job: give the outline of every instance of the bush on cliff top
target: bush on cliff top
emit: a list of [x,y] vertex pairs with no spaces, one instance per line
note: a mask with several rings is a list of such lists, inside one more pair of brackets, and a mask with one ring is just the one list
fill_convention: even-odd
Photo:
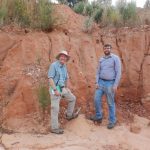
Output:
[[8,9],[6,5],[6,1],[2,1],[0,4],[0,26],[1,26],[4,24],[6,17],[7,19]]
[[[84,2],[77,3],[74,8],[74,11],[77,13],[88,16],[93,18],[93,22],[94,21],[104,27],[109,26],[121,27],[122,26],[136,26],[142,24],[144,24],[145,23],[141,21],[139,16],[138,15],[136,4],[134,1],[128,2],[127,2],[123,0],[118,0],[117,3],[116,7],[112,6],[111,3],[109,3],[106,5],[99,2],[103,2],[103,0],[101,1],[97,0],[92,3]],[[107,1],[109,2],[109,0]]]
[[38,2],[34,1],[20,0],[4,0],[0,1],[0,25],[10,24],[12,22],[16,23],[22,27],[26,27],[37,28],[44,30],[52,30],[54,26],[55,22],[55,19],[53,15],[54,7],[53,9],[51,2],[50,4],[49,0],[38,0]]

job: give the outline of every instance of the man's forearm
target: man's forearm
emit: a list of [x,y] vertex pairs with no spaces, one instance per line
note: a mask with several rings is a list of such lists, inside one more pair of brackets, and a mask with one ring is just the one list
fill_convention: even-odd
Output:
[[96,75],[96,84],[98,84],[99,78],[100,69],[100,65],[99,63],[97,68]]
[[116,76],[114,86],[116,86],[117,87],[120,81],[121,75],[121,61],[119,57],[117,57],[119,58],[115,60],[115,66]]
[[120,81],[121,77],[121,66],[118,70],[115,81],[114,86],[116,86],[117,87]]
[[56,86],[52,78],[49,78],[49,82],[51,87],[54,89],[56,89]]

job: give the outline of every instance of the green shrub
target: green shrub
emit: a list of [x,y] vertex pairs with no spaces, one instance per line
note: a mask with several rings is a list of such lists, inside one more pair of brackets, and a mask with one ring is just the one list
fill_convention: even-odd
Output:
[[92,16],[94,10],[92,5],[88,3],[85,7],[85,15]]
[[121,13],[127,5],[127,1],[125,0],[117,0],[116,5],[116,7]]
[[93,15],[94,20],[96,23],[100,23],[102,21],[103,9],[101,8],[97,9],[96,9]]
[[110,20],[112,24],[116,27],[120,26],[122,23],[120,22],[122,22],[120,13],[119,12],[117,9],[113,9],[115,10],[112,10],[112,12],[110,16]]
[[121,16],[118,10],[113,7],[107,7],[109,8],[105,9],[105,12],[103,16],[103,24],[109,26],[113,26],[117,27],[121,25],[121,20],[122,22],[121,17]]
[[120,13],[121,13],[124,25],[126,25],[127,23],[127,25],[131,24],[135,25],[138,17],[137,16],[136,7],[136,3],[132,1],[128,3],[119,9]]
[[5,20],[7,16],[8,10],[7,5],[7,1],[2,1],[0,7],[0,26],[2,26],[3,25]]
[[92,1],[91,4],[94,10],[98,9],[102,7],[97,1]]
[[87,19],[86,19],[84,23],[84,26],[83,31],[86,32],[90,33],[92,31],[93,23],[93,18],[91,17]]
[[16,22],[21,24],[21,26],[29,26],[30,24],[30,20],[29,15],[27,9],[27,2],[26,4],[25,0],[14,0],[14,6],[13,10],[14,8],[13,12],[14,10],[13,15],[14,19]]
[[10,23],[14,22],[19,25],[24,27],[28,27],[37,28],[44,30],[48,30],[48,31],[53,29],[56,22],[56,19],[55,19],[53,14],[54,10],[51,3],[50,4],[49,0],[38,0],[38,2],[34,1],[22,0],[1,0],[0,3],[0,24],[3,25],[4,25],[4,21],[5,19],[5,23]]
[[44,111],[46,107],[50,104],[50,98],[48,89],[42,82],[39,86],[38,91],[38,98],[41,108],[42,106],[43,111]]
[[84,2],[81,2],[77,3],[74,7],[74,11],[79,14],[83,14],[84,9],[85,5],[85,3]]
[[54,10],[53,9],[51,3],[48,2],[48,0],[40,0],[38,1],[40,2],[36,3],[34,11],[32,17],[33,22],[32,25],[35,28],[39,28],[43,30],[52,30],[54,26],[56,20],[55,19],[53,16],[53,14],[52,14]]

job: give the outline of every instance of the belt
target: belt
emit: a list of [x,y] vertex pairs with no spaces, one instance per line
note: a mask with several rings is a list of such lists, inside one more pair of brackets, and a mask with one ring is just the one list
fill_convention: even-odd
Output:
[[66,86],[60,86],[61,89],[65,87]]
[[114,81],[116,79],[109,80],[100,78],[101,80],[106,81]]

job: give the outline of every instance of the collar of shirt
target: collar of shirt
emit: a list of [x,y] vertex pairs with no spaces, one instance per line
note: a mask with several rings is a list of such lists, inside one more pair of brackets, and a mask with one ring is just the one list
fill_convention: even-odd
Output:
[[62,68],[66,65],[61,64],[58,60],[57,63],[60,68]]
[[102,57],[105,59],[111,58],[113,56],[111,54],[107,56],[106,55]]

